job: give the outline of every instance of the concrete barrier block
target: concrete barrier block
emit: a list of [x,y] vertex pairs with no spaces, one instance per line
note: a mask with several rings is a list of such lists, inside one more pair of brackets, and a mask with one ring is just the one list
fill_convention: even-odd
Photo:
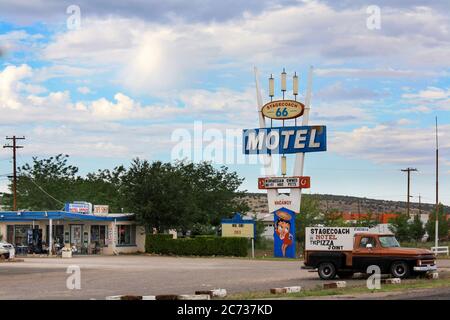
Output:
[[117,295],[115,296],[108,296],[107,295],[106,300],[142,300],[142,296],[128,295]]
[[210,295],[208,294],[196,294],[192,295],[178,295],[177,300],[210,300]]
[[122,295],[118,295],[114,296],[108,296],[104,299],[109,300],[121,300]]
[[205,294],[210,295],[211,298],[223,298],[227,296],[227,292],[226,289],[215,289],[211,290],[203,290],[195,291],[195,294],[198,295]]
[[156,295],[155,300],[176,300],[178,299],[178,295],[168,294],[164,294],[166,295]]
[[286,291],[286,293],[297,293],[301,291],[301,287],[299,286],[292,286],[290,287],[284,287],[284,288]]
[[126,295],[122,296],[120,300],[142,300],[142,296],[130,295]]
[[401,279],[399,278],[389,278],[387,279],[381,279],[381,283],[384,284],[401,284]]
[[439,273],[437,272],[430,272],[432,273],[427,273],[426,276],[427,279],[439,279]]
[[286,288],[271,288],[270,291],[271,294],[282,294],[287,293],[287,292]]
[[337,281],[335,282],[327,283],[323,284],[323,288],[326,289],[341,288],[345,288],[346,286],[346,281]]
[[223,298],[227,296],[227,292],[226,289],[214,289],[212,290],[211,291],[211,297]]
[[147,295],[149,296],[142,296],[142,300],[156,300],[156,296],[152,295]]

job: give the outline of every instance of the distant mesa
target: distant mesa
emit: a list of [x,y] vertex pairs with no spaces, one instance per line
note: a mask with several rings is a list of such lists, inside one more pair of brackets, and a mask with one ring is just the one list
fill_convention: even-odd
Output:
[[[381,213],[389,213],[397,212],[406,213],[407,209],[407,204],[403,201],[396,201],[373,199],[349,196],[322,194],[316,194],[312,195],[306,194],[301,196],[305,198],[312,197],[318,200],[320,210],[324,212],[331,212],[333,211],[351,213],[365,213],[370,212],[374,214]],[[267,198],[267,194],[263,193],[248,193],[244,198],[247,202],[250,208],[250,212],[268,212]],[[410,206],[411,214],[416,214],[420,212],[424,214],[428,214],[434,211],[436,205],[428,203],[423,203],[411,202]],[[443,206],[446,212],[450,211],[450,206]]]

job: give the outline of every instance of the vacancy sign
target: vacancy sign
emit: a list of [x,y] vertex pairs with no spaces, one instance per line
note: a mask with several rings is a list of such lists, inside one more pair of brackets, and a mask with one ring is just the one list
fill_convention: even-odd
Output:
[[270,177],[258,178],[258,189],[269,189],[290,188],[310,188],[310,177],[306,176],[302,177],[298,176],[299,177]]

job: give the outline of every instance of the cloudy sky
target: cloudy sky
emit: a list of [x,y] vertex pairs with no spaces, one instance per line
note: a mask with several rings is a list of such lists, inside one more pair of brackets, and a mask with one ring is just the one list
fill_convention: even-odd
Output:
[[[21,165],[34,156],[45,157],[61,153],[69,154],[82,173],[129,163],[133,157],[170,161],[181,147],[194,160],[209,159],[208,154],[213,154],[216,165],[225,164],[246,178],[243,188],[257,192],[256,178],[261,175],[261,166],[240,155],[240,143],[230,134],[258,126],[253,68],[258,67],[265,101],[267,101],[267,79],[272,72],[277,80],[284,67],[290,76],[298,72],[303,99],[308,66],[314,66],[314,85],[310,123],[328,126],[328,152],[307,154],[304,174],[312,176],[312,187],[309,192],[362,196],[383,199],[405,200],[407,178],[400,168],[417,167],[419,172],[413,174],[412,194],[426,202],[434,202],[434,122],[437,115],[440,123],[441,169],[441,200],[450,204],[450,5],[448,1],[338,1],[265,1],[261,0],[239,1],[174,0],[160,1],[137,0],[125,2],[98,1],[24,0],[0,1],[0,136],[26,135],[18,160]],[[10,149],[0,152],[0,190],[6,191],[7,175],[11,173]],[[380,9],[380,25],[374,25],[374,6]]]

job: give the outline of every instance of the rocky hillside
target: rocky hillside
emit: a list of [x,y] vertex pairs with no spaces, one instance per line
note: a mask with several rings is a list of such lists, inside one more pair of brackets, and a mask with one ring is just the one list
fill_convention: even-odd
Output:
[[[315,194],[311,195],[302,195],[305,197],[312,196],[318,198],[321,210],[325,211],[334,209],[340,212],[365,213],[369,212],[376,213],[386,213],[402,212],[406,213],[407,207],[406,202],[398,201],[379,200],[373,199],[348,196],[321,194]],[[267,198],[266,193],[249,193],[246,198],[247,202],[250,207],[252,212],[268,212]],[[431,213],[434,209],[434,204],[422,203],[410,202],[410,210],[411,214],[419,213],[420,210],[423,213]],[[450,213],[450,207],[445,205],[445,211]]]

